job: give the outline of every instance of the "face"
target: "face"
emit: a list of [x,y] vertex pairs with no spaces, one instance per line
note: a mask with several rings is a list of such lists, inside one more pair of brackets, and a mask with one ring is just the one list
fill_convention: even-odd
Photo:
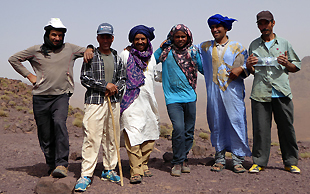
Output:
[[107,34],[99,34],[101,35],[97,35],[97,40],[99,44],[100,49],[105,50],[110,50],[110,48],[112,44],[112,43],[114,40],[114,36]]
[[58,44],[62,42],[64,34],[62,33],[64,32],[53,30],[51,30],[49,35],[49,39],[53,44],[53,45],[57,46]]
[[178,31],[173,35],[174,45],[179,48],[183,48],[186,44],[188,39],[187,35],[183,32],[182,31]]
[[222,24],[215,24],[211,26],[211,32],[213,36],[218,43],[220,43],[222,39],[226,37],[227,29],[225,28],[224,27]]
[[263,20],[259,20],[261,21],[257,22],[257,25],[262,34],[262,36],[271,36],[269,35],[273,34],[273,28],[275,24],[275,23],[274,19],[273,21]]
[[147,46],[148,42],[147,44],[147,39],[145,35],[143,34],[136,34],[134,38],[133,43],[136,49],[141,52],[145,50]]

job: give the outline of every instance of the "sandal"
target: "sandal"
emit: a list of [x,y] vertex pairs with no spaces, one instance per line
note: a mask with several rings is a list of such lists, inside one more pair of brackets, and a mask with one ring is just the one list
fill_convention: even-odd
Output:
[[220,172],[226,167],[222,164],[220,163],[216,163],[211,167],[211,171]]
[[136,175],[131,176],[130,181],[131,184],[138,184],[142,182],[142,176],[138,174],[134,174]]
[[144,172],[144,176],[147,177],[152,177],[153,175],[150,170],[145,170]]
[[247,170],[240,164],[236,165],[235,165],[233,169],[233,172],[238,173],[243,173]]

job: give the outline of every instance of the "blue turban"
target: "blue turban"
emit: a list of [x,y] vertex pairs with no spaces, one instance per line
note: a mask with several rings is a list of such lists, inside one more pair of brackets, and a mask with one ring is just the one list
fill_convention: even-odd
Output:
[[211,26],[215,24],[215,25],[220,24],[222,24],[229,32],[232,28],[232,23],[237,20],[232,18],[224,17],[223,16],[219,14],[216,14],[212,16],[207,20],[209,21],[207,21],[210,28],[211,28]]
[[139,25],[134,27],[130,30],[129,34],[128,39],[129,37],[129,42],[131,42],[132,43],[136,34],[144,34],[146,37],[147,38],[151,41],[155,38],[154,31],[155,29],[152,27],[149,28],[149,27],[143,25]]

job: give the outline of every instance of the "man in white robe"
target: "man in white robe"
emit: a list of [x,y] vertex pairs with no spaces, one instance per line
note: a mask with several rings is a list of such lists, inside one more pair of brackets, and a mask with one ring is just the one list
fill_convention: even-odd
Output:
[[152,174],[147,166],[150,155],[154,147],[155,140],[159,138],[159,119],[158,106],[155,98],[154,89],[154,79],[156,62],[153,53],[153,49],[150,41],[154,39],[154,28],[150,28],[143,25],[138,25],[131,29],[129,35],[129,40],[132,44],[130,50],[124,50],[120,55],[123,61],[127,66],[127,72],[126,91],[121,104],[121,129],[124,129],[125,144],[127,151],[131,168],[130,173],[131,174],[130,183],[134,184],[141,183],[143,177],[150,177]]

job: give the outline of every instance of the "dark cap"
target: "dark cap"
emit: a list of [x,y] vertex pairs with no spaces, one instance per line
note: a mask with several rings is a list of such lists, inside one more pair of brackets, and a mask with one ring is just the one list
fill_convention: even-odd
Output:
[[257,17],[257,22],[259,22],[261,20],[265,20],[272,21],[274,19],[272,13],[269,11],[262,11],[258,13],[256,17]]
[[107,23],[103,23],[99,25],[97,31],[97,35],[104,34],[114,35],[113,34],[113,26],[111,24]]

